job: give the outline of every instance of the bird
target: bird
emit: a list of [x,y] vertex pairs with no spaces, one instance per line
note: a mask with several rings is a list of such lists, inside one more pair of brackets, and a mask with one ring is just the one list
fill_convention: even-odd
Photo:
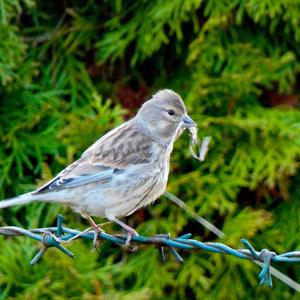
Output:
[[102,217],[121,226],[127,233],[127,245],[132,237],[139,235],[135,230],[119,219],[128,216],[139,209],[152,203],[164,193],[168,181],[170,165],[170,158],[175,140],[180,136],[185,129],[198,127],[188,114],[184,103],[180,95],[169,89],[163,89],[154,94],[148,101],[144,102],[134,117],[108,132],[100,138],[86,150],[82,154],[80,158],[65,168],[54,178],[42,186],[31,192],[13,198],[0,201],[0,208],[27,204],[35,201],[40,202],[58,203],[66,205],[86,218],[94,230],[94,246],[99,232],[103,232],[102,228],[95,223],[92,217]]

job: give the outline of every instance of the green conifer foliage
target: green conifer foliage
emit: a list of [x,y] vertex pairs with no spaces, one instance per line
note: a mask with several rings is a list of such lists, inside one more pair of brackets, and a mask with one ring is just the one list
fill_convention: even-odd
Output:
[[[182,210],[163,197],[152,206],[138,212],[127,220],[143,235],[169,232],[174,236],[189,232],[202,241],[220,241],[236,248],[240,247],[240,238],[248,238],[257,249],[267,248],[276,252],[300,250],[300,181],[299,168],[300,146],[299,77],[300,65],[300,2],[287,0],[270,1],[266,0],[208,0],[98,1],[92,0],[80,1],[0,0],[0,199],[29,191],[44,183],[79,156],[82,151],[107,131],[131,116],[144,98],[160,88],[172,88],[181,94],[192,117],[199,123],[199,137],[210,135],[212,140],[206,160],[201,164],[192,158],[188,148],[189,138],[185,133],[176,144],[172,157],[168,190],[182,198],[190,208],[216,225],[227,235],[220,240],[196,223]],[[151,247],[141,247],[137,253],[129,253],[108,243],[102,243],[99,252],[92,252],[90,242],[79,240],[68,246],[75,254],[75,259],[71,260],[53,249],[48,251],[38,266],[30,267],[29,262],[36,250],[36,243],[26,238],[0,238],[0,299],[294,299],[299,295],[274,278],[272,289],[258,286],[258,267],[253,263],[232,257],[202,252],[184,253],[185,263],[181,266],[169,255],[165,264],[160,264],[158,250]],[[64,213],[66,226],[83,229],[89,225],[66,207],[36,203],[23,207],[16,207],[0,211],[0,226],[13,225],[27,228],[49,226],[54,223],[57,212]],[[299,265],[275,265],[283,272],[300,283]],[[108,224],[107,232],[117,232],[120,228]]]

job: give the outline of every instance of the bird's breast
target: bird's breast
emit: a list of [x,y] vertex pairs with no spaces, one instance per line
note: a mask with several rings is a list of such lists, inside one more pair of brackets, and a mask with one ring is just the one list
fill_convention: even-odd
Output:
[[157,164],[156,173],[156,179],[153,185],[152,189],[147,196],[147,201],[144,202],[146,202],[143,206],[147,205],[152,202],[154,201],[163,194],[166,188],[168,180],[169,172],[169,158],[166,157]]

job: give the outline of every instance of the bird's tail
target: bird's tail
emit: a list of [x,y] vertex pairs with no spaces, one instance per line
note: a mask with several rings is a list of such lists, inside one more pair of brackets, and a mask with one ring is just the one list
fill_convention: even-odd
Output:
[[27,204],[34,201],[38,201],[39,199],[34,194],[30,193],[27,193],[16,197],[0,201],[0,209],[12,206],[18,205],[22,205]]

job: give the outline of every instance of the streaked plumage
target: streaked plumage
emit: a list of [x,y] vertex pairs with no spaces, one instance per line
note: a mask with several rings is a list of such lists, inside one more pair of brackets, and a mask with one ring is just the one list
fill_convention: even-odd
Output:
[[124,123],[107,133],[84,152],[80,158],[58,174],[54,179],[38,189],[32,192],[13,199],[0,201],[0,208],[18,204],[25,204],[33,201],[54,202],[67,204],[76,211],[86,215],[105,217],[109,220],[114,221],[130,231],[129,227],[116,218],[131,214],[138,209],[149,204],[157,199],[165,190],[167,183],[169,171],[169,163],[174,141],[186,127],[195,126],[195,124],[188,116],[183,102],[179,95],[170,90],[162,90],[155,94],[149,101],[145,102],[134,118]]

